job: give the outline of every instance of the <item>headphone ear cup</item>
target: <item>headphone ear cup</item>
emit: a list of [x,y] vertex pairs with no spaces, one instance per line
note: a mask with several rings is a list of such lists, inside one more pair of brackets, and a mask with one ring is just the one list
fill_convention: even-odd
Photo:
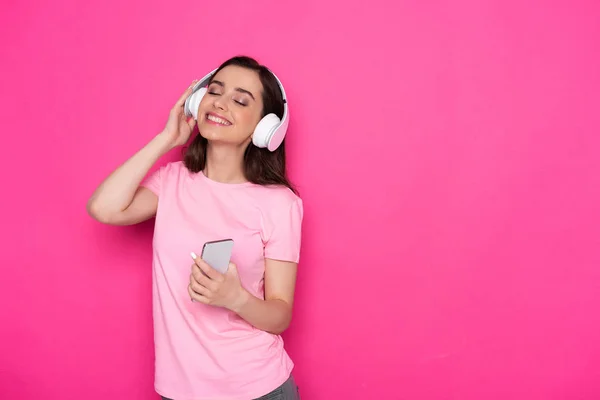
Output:
[[186,116],[192,116],[196,121],[198,118],[198,114],[197,116],[199,106],[202,99],[207,91],[207,87],[202,87],[195,92],[186,99],[184,107],[184,111]]
[[262,118],[257,125],[254,132],[253,137],[253,141],[254,145],[260,148],[268,148],[272,151],[269,147],[270,142],[274,132],[281,123],[280,119],[275,114],[271,113]]

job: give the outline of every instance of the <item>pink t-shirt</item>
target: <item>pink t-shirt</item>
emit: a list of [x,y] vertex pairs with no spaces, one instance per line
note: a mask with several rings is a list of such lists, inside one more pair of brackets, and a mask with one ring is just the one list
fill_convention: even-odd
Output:
[[208,179],[203,173],[190,173],[182,162],[172,162],[160,168],[142,183],[159,197],[153,242],[153,303],[155,346],[155,389],[160,395],[177,400],[234,399],[247,400],[265,395],[285,382],[293,369],[293,363],[285,350],[281,337],[255,328],[234,313],[222,308],[190,301],[188,288],[192,262],[190,251],[200,255],[204,242],[230,238],[235,241],[231,261],[237,265],[243,286],[256,297],[264,298],[264,270],[265,258],[297,262],[299,258],[303,208],[301,199],[285,187],[267,187],[251,183],[225,184]]

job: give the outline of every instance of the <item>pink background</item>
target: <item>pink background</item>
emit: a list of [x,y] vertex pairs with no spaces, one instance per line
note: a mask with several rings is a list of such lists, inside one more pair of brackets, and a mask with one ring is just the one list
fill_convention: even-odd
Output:
[[[286,83],[292,115],[289,137],[289,166],[306,204],[305,234],[294,323],[285,335],[304,399],[569,399],[600,399],[600,109],[599,2],[587,1],[520,2],[516,1],[368,1],[361,5],[341,1],[261,2],[65,1],[4,1],[0,9],[2,162],[0,330],[0,397],[23,399],[154,399],[151,303],[151,222],[128,228],[101,226],[86,215],[85,202],[101,179],[161,130],[172,104],[188,84],[236,53],[250,54],[272,67]],[[173,151],[160,164],[180,156]]]

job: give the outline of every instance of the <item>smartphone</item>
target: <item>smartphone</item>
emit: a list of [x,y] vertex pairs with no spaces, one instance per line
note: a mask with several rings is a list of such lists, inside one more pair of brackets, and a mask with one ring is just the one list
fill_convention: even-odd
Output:
[[201,258],[210,266],[221,273],[227,273],[228,268],[232,253],[234,242],[232,239],[225,239],[221,240],[213,241],[205,243],[202,250]]

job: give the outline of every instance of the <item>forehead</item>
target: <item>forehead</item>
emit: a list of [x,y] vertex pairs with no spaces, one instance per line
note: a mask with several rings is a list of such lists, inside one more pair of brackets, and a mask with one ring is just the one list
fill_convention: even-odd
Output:
[[257,72],[243,67],[230,65],[219,71],[213,78],[213,80],[217,80],[223,83],[226,88],[239,88],[247,90],[251,92],[256,96],[262,92],[262,85],[259,76]]

